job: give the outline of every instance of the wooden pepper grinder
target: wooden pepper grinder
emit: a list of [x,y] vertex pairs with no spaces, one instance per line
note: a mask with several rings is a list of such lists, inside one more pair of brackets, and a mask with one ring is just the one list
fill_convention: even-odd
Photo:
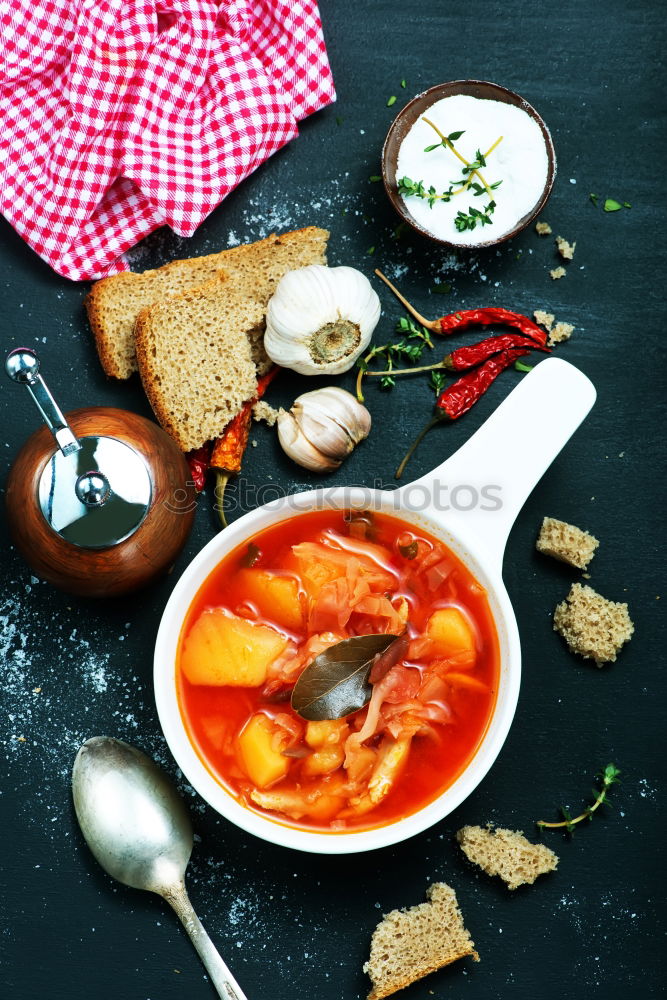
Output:
[[167,571],[187,540],[195,514],[195,493],[185,458],[171,438],[158,426],[147,419],[119,409],[95,407],[78,409],[64,417],[39,373],[40,363],[35,351],[19,347],[6,357],[6,372],[13,381],[26,386],[46,424],[28,439],[13,465],[8,478],[6,500],[9,525],[17,548],[38,575],[69,592],[86,596],[112,596],[135,590]]

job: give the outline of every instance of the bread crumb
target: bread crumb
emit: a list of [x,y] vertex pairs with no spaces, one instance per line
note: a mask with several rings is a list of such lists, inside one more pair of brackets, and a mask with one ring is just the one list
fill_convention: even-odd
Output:
[[573,259],[576,246],[576,241],[571,244],[561,236],[557,236],[555,241],[559,253],[562,258],[567,260],[571,260]]
[[278,416],[278,411],[265,401],[263,400],[258,400],[253,407],[253,419],[256,421],[264,421],[270,426],[274,426]]
[[574,325],[564,322],[558,322],[550,332],[547,342],[548,346],[554,346],[555,344],[563,342],[569,339],[575,328]]
[[575,329],[574,325],[560,321],[556,323],[554,314],[538,309],[533,314],[536,322],[543,327],[550,333],[547,342],[548,346],[553,346],[570,338]]
[[545,235],[550,235],[552,232],[552,228],[547,222],[543,221],[538,221],[535,226],[535,229],[538,235],[542,236]]
[[478,826],[465,826],[457,832],[456,839],[469,860],[478,865],[490,876],[499,876],[507,885],[511,891],[524,884],[533,884],[538,877],[555,869],[559,860],[556,854],[544,845],[536,845],[527,840],[520,831],[499,828],[494,831],[489,825],[485,828]]
[[377,926],[372,936],[369,959],[362,968],[371,978],[372,988],[367,1000],[381,1000],[432,972],[466,956],[472,956],[476,962],[480,959],[474,948],[474,943],[465,927],[454,890],[444,883],[433,883],[426,892],[428,901],[407,909],[390,911]]
[[551,331],[555,318],[554,314],[549,313],[544,310],[537,309],[533,314],[536,322],[544,327],[547,331]]
[[588,585],[574,583],[564,601],[556,607],[554,615],[554,629],[562,635],[572,652],[594,660],[598,666],[615,661],[618,653],[624,644],[629,641],[634,631],[634,625],[629,616],[627,604],[607,600]]
[[561,266],[560,267],[550,270],[550,275],[553,280],[557,280],[565,276],[566,272],[565,268]]
[[538,551],[580,569],[586,570],[600,542],[593,535],[573,525],[551,517],[544,517],[536,545]]

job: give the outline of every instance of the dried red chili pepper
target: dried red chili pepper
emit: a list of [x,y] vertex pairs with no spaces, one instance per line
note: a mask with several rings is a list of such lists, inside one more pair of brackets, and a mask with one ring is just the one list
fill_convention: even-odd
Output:
[[447,335],[463,330],[475,325],[487,325],[495,323],[513,327],[542,346],[546,344],[547,333],[526,316],[503,308],[482,308],[458,311],[434,320],[429,320],[422,316],[402,295],[397,289],[377,268],[375,273],[390,289],[418,322],[432,332]]
[[204,488],[208,469],[209,468],[212,446],[211,442],[207,442],[206,444],[195,450],[191,451],[186,454],[186,459],[189,466],[191,479],[197,492],[201,492]]
[[486,360],[482,365],[473,371],[468,372],[449,386],[442,392],[437,401],[437,407],[441,412],[438,419],[445,417],[451,420],[457,419],[470,409],[486,391],[499,374],[511,365],[520,357],[528,354],[529,350],[522,348],[511,348],[503,351],[499,354]]
[[247,444],[251,422],[252,408],[257,400],[261,399],[269,385],[279,370],[278,366],[273,366],[271,370],[259,378],[255,396],[244,404],[241,410],[226,427],[221,437],[214,442],[208,442],[201,447],[186,454],[192,479],[198,493],[204,489],[208,468],[216,468],[227,474],[240,471],[242,458]]
[[537,349],[551,354],[549,347],[534,344],[533,338],[516,334],[505,334],[488,338],[474,345],[468,345],[457,348],[444,358],[439,367],[452,371],[464,371],[480,364],[494,355],[506,350],[516,348]]
[[479,367],[466,373],[443,391],[437,401],[436,408],[436,415],[422,430],[412,445],[396,471],[396,478],[400,479],[407,463],[421,441],[429,430],[444,420],[454,420],[466,413],[480,398],[502,371],[509,367],[520,357],[529,353],[529,349],[518,347],[504,350],[499,354],[489,358]]
[[438,370],[457,371],[465,371],[478,365],[495,355],[507,349],[520,348],[533,349],[551,353],[549,347],[537,345],[530,337],[512,333],[500,335],[486,339],[474,345],[468,345],[457,348],[440,361],[432,365],[407,368],[403,369],[388,369],[384,371],[365,371],[364,374],[370,377],[377,376],[389,376],[393,377],[408,374],[416,374],[426,371]]
[[222,435],[214,444],[209,465],[216,473],[216,508],[223,526],[227,526],[224,510],[224,493],[230,475],[240,472],[250,432],[253,405],[264,395],[267,388],[279,370],[278,366],[274,366],[270,371],[258,379],[256,395],[245,403],[239,413],[230,421]]
[[546,344],[547,334],[529,318],[521,314],[502,308],[480,308],[460,311],[442,317],[434,322],[439,326],[439,330],[434,328],[434,332],[440,332],[447,335],[463,330],[475,325],[489,325],[495,323],[514,327],[527,337],[541,346]]
[[240,411],[230,422],[226,427],[224,433],[214,443],[210,461],[210,468],[229,474],[238,473],[241,469],[242,460],[248,441],[252,417],[252,408],[256,400],[254,399],[245,403]]

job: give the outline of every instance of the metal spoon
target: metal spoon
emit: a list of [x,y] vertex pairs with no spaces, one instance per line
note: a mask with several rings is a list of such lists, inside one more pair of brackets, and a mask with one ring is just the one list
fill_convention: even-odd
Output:
[[219,996],[225,1000],[247,1000],[198,919],[186,893],[184,877],[193,846],[193,832],[187,811],[174,786],[153,760],[132,746],[111,737],[93,737],[80,747],[73,767],[72,786],[75,811],[83,834],[94,856],[108,874],[129,886],[154,892],[162,896],[175,910],[198,953]]

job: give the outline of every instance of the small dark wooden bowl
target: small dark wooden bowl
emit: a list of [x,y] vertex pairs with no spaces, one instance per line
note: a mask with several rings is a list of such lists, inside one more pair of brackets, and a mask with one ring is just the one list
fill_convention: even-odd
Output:
[[[556,173],[556,160],[554,147],[548,128],[536,110],[519,95],[499,85],[485,81],[465,80],[439,84],[413,98],[399,113],[390,127],[382,150],[382,173],[385,190],[398,215],[417,232],[439,245],[450,248],[470,250],[494,246],[513,238],[530,224],[541,212],[551,193]],[[473,244],[463,244],[441,239],[422,227],[410,214],[397,189],[396,172],[399,148],[405,136],[419,118],[434,104],[445,97],[461,95],[501,102],[521,108],[538,124],[545,142],[548,160],[547,179],[541,196],[533,209],[521,218],[513,229],[499,238]]]
[[153,494],[150,508],[135,532],[122,542],[106,549],[83,549],[64,539],[49,526],[39,507],[38,489],[41,472],[57,447],[47,427],[42,427],[31,436],[21,450],[10,471],[6,494],[7,516],[11,533],[18,549],[38,575],[66,591],[83,596],[106,597],[127,593],[146,585],[169,569],[186,541],[194,519],[196,499],[186,460],[173,440],[156,424],[136,414],[112,408],[86,408],[70,412],[66,418],[76,436],[99,435],[115,438],[128,444],[143,457],[150,472]]

